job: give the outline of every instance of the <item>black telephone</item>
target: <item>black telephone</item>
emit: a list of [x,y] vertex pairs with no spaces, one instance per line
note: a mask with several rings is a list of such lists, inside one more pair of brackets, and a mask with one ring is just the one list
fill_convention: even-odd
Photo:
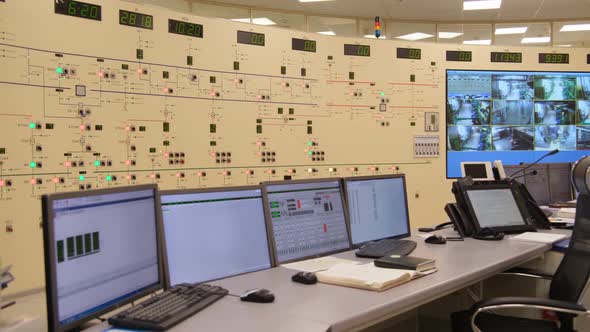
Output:
[[[484,240],[499,240],[503,238],[503,232],[511,232],[534,231],[535,229],[532,225],[533,219],[529,211],[526,196],[517,185],[508,180],[494,181],[475,181],[470,177],[466,177],[458,180],[452,184],[452,191],[455,196],[456,203],[450,203],[445,206],[445,211],[453,223],[456,230],[463,237],[472,237]],[[510,191],[522,217],[522,224],[518,225],[496,225],[492,227],[488,227],[481,225],[475,213],[475,209],[469,196],[469,192],[476,191],[483,192],[495,190]]]

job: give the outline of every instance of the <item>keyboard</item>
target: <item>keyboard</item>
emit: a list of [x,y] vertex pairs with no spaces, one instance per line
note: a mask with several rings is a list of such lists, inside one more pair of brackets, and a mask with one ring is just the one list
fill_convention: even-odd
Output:
[[417,244],[415,241],[405,240],[386,239],[378,242],[369,243],[364,246],[357,251],[356,254],[357,257],[370,258],[382,258],[380,257],[395,255],[404,256],[409,254],[416,248]]
[[112,325],[116,327],[139,330],[164,331],[172,327],[207,307],[228,294],[228,290],[220,287],[206,284],[179,284],[160,294],[113,316],[107,321]]

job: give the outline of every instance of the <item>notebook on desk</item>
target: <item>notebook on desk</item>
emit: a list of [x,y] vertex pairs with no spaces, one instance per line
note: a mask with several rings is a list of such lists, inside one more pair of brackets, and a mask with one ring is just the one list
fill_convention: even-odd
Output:
[[436,272],[436,269],[421,273],[421,272],[376,267],[373,263],[361,264],[352,264],[342,263],[334,266],[327,270],[316,273],[319,282],[342,286],[362,289],[381,292],[402,284],[414,279]]

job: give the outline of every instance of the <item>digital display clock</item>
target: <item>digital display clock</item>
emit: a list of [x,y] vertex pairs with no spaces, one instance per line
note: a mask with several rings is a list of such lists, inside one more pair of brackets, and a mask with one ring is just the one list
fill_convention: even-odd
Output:
[[491,62],[510,63],[522,63],[522,53],[518,52],[491,52]]
[[569,64],[569,54],[565,53],[539,53],[539,63],[542,64]]
[[295,50],[309,52],[316,52],[316,48],[317,44],[316,41],[310,40],[306,40],[302,39],[292,38],[292,50]]
[[472,52],[470,51],[457,51],[449,50],[447,51],[446,52],[446,61],[471,62],[472,60]]
[[124,25],[129,26],[153,30],[153,16],[145,14],[134,12],[123,10],[119,10],[119,21],[120,25]]
[[397,48],[397,58],[400,59],[421,59],[421,49],[407,48]]
[[59,14],[76,17],[94,20],[101,21],[102,15],[101,10],[101,6],[93,4],[78,1],[68,0],[62,0],[58,1],[55,1],[54,10],[56,14]]
[[168,32],[171,33],[199,38],[203,38],[203,25],[186,22],[169,19],[168,22],[169,22],[168,27]]
[[366,57],[370,56],[370,46],[366,45],[349,44],[345,44],[344,47],[344,55],[353,56],[366,56]]
[[242,44],[246,44],[260,46],[265,46],[265,35],[260,33],[249,32],[243,31],[238,31],[237,34],[237,42]]

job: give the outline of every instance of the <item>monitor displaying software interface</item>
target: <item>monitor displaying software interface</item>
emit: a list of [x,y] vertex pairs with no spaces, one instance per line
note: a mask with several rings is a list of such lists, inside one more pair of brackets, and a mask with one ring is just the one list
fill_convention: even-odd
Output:
[[252,189],[197,192],[185,192],[161,193],[161,199],[166,247],[166,252],[170,284],[202,282],[255,271],[272,267],[264,214],[261,189],[257,187]]
[[319,256],[332,253],[350,248],[349,236],[347,227],[340,183],[337,179],[335,181],[274,184],[266,184],[269,214],[271,219],[276,249],[277,262],[283,263],[309,257]]
[[517,204],[511,189],[490,189],[486,190],[468,190],[467,193],[477,219],[481,228],[490,227],[494,227],[517,226],[526,224],[521,212]]
[[57,321],[62,325],[73,323],[136,295],[161,283],[159,269],[156,223],[155,189],[148,189],[63,199],[51,200],[53,213],[49,218],[53,218],[54,230],[57,294]]
[[380,240],[385,238],[410,236],[410,234],[405,185],[403,176],[394,178],[381,178],[357,180],[353,179],[349,179],[345,180],[345,184],[351,229],[352,244],[357,245],[366,242]]

